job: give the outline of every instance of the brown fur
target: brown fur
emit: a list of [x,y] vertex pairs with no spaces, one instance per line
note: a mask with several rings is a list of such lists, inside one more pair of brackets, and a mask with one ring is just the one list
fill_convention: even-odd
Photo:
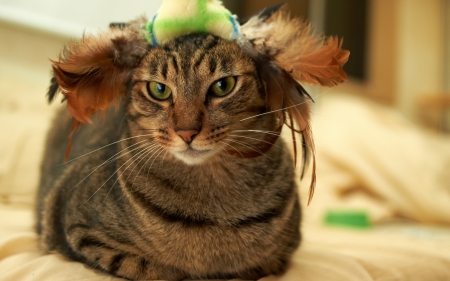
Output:
[[[98,37],[88,36],[81,41],[70,43],[60,61],[54,63],[54,72],[72,117],[60,112],[49,134],[38,197],[37,224],[41,247],[47,251],[56,251],[67,257],[114,275],[130,279],[238,278],[255,279],[271,274],[279,274],[284,271],[292,253],[300,243],[300,209],[292,159],[283,142],[278,136],[283,124],[287,123],[294,132],[302,133],[307,146],[313,149],[306,92],[295,80],[293,72],[282,67],[283,52],[263,52],[251,38],[240,38],[237,43],[206,34],[192,34],[179,37],[161,46],[149,48],[141,36],[138,24],[134,23],[124,30],[115,29]],[[232,92],[223,97],[213,96],[209,89],[214,82],[229,76],[236,77],[236,85]],[[161,101],[157,100],[148,93],[149,81],[161,82],[172,90],[171,98]],[[66,135],[73,135],[73,159],[62,165],[58,165],[63,157]],[[198,132],[188,144],[178,131],[194,131]],[[92,117],[92,123],[73,133],[78,124],[89,122]],[[281,20],[276,14],[269,19],[272,25]],[[106,118],[93,113],[110,110]],[[119,103],[116,113],[109,107]]]

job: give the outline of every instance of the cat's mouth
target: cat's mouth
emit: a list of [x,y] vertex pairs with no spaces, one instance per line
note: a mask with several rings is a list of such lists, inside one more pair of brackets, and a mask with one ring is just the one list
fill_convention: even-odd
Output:
[[182,151],[178,151],[174,152],[174,155],[179,159],[183,161],[187,164],[199,164],[203,162],[213,154],[213,150],[209,149],[204,150],[200,150],[193,148],[190,145],[189,147]]

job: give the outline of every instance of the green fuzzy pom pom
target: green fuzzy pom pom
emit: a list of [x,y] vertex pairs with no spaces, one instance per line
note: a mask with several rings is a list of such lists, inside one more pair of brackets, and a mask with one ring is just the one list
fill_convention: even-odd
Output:
[[162,5],[157,14],[152,21],[148,22],[146,28],[148,32],[147,40],[154,45],[162,44],[176,37],[191,33],[210,33],[226,39],[233,39],[239,32],[239,26],[235,19],[228,10],[224,7],[220,1],[216,0],[164,0]]

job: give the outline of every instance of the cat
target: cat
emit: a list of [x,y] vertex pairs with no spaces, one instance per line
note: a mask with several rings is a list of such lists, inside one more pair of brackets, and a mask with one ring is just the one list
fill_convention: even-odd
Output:
[[[51,102],[61,90],[69,110],[60,110],[48,135],[37,199],[37,230],[40,246],[45,252],[58,252],[66,257],[113,275],[133,280],[148,279],[164,279],[168,280],[233,278],[254,279],[284,272],[291,256],[301,242],[300,223],[301,214],[292,155],[279,135],[285,122],[294,133],[302,134],[303,140],[305,159],[314,154],[309,124],[309,97],[298,81],[331,86],[347,80],[341,68],[349,56],[335,37],[325,40],[312,36],[308,24],[292,18],[282,9],[267,11],[255,16],[242,26],[242,36],[236,40],[226,40],[207,33],[194,33],[180,36],[160,46],[150,46],[142,36],[141,25],[147,21],[142,18],[125,25],[114,25],[108,32],[95,36],[89,35],[66,46],[58,61],[53,61],[54,76],[48,95]],[[61,163],[71,152],[67,163]],[[67,150],[67,136],[71,141]]]

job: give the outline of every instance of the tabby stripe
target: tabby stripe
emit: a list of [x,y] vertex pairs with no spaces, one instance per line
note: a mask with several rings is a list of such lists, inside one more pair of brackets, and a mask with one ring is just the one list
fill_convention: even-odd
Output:
[[85,224],[78,223],[70,225],[67,229],[66,232],[66,233],[68,236],[72,235],[72,232],[80,228],[83,229],[89,229],[89,226]]
[[[144,199],[147,196],[137,191],[130,193],[143,207],[147,209],[152,213],[158,216],[168,222],[173,223],[180,223],[187,227],[196,227],[216,225],[218,223],[208,218],[204,218],[200,217],[196,218],[178,213],[174,213],[164,208],[159,206],[148,200]],[[254,216],[249,217],[239,220],[232,225],[236,226],[247,226],[252,224],[263,223],[270,223],[271,220],[281,215],[287,206],[283,201],[282,205],[277,208],[272,209],[264,213]]]
[[281,215],[284,210],[285,207],[286,209],[286,204],[283,204],[283,206],[281,206],[281,209],[274,209],[270,210],[265,213],[259,214],[256,216],[252,217],[248,217],[239,221],[233,225],[240,227],[243,226],[247,226],[252,224],[261,223],[270,223],[272,219],[273,219]]
[[90,236],[86,236],[82,238],[81,238],[78,243],[78,247],[77,247],[79,251],[82,251],[83,248],[90,247],[99,247],[111,250],[113,250],[113,248],[109,246],[95,237]]
[[203,50],[209,51],[213,49],[214,47],[218,45],[219,41],[219,37],[210,35],[207,39],[209,39],[210,40],[205,40],[205,44],[204,45]]
[[203,62],[205,55],[206,52],[202,52],[193,66],[194,69],[198,68],[201,63]]
[[158,73],[158,63],[154,62],[153,62],[149,64],[150,70],[149,68],[149,72],[152,76],[156,76]]
[[210,59],[209,62],[209,68],[211,76],[213,74],[214,74],[217,68],[217,61],[214,59]]
[[145,208],[155,215],[161,218],[167,222],[174,223],[181,223],[187,227],[197,227],[209,225],[214,225],[213,221],[207,218],[194,218],[190,216],[182,215],[178,213],[174,213],[153,203],[149,201],[144,199],[145,195],[136,191],[131,193],[134,198]]
[[177,61],[175,56],[171,55],[171,59],[173,66],[174,69],[177,75],[178,75],[179,71],[179,69]]
[[228,73],[232,70],[231,69],[232,64],[230,58],[226,57],[222,57],[220,60],[220,62],[221,70],[226,73]]
[[202,50],[199,57],[198,58],[194,64],[193,67],[196,68],[201,64],[208,52],[216,46],[217,46],[219,41],[217,37],[213,36],[208,36],[210,37],[206,38],[210,40],[205,40],[206,42],[200,47],[198,48]]
[[146,272],[148,264],[148,261],[144,258],[140,258],[139,263],[139,264],[141,268],[141,272]]
[[167,79],[168,67],[168,65],[166,61],[162,66],[162,68],[161,72],[165,80]]
[[165,52],[169,53],[173,51],[172,48],[166,45],[163,45],[162,47]]
[[114,255],[110,263],[108,268],[111,273],[116,274],[116,273],[120,267],[124,259],[124,258],[128,257],[124,254],[122,253]]

